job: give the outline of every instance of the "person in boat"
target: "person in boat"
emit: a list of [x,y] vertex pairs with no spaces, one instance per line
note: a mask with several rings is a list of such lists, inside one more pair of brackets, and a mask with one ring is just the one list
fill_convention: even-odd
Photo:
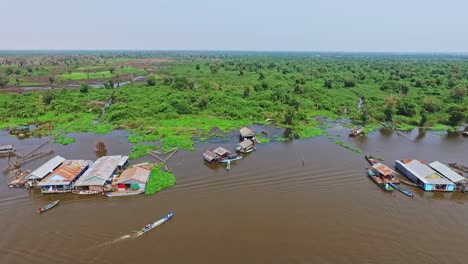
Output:
[[387,190],[388,187],[388,183],[385,183],[385,187]]
[[151,224],[147,224],[144,228],[146,230],[150,228],[151,226]]

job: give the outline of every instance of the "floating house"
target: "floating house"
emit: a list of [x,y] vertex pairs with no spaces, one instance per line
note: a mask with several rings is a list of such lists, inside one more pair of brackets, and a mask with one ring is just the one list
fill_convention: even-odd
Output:
[[137,166],[125,170],[120,176],[118,181],[117,182],[118,189],[130,190],[145,190],[145,187],[151,172],[148,168]]
[[66,160],[58,167],[42,180],[38,185],[41,189],[41,193],[62,193],[71,192],[72,186],[77,179],[86,171],[91,162],[90,160]]
[[65,158],[64,158],[60,156],[56,156],[45,163],[37,169],[32,172],[25,179],[28,181],[40,181],[51,173],[65,161]]
[[255,139],[255,135],[254,131],[247,127],[244,127],[239,130],[240,136],[240,140],[243,141],[245,139],[251,139],[251,140]]
[[123,170],[127,168],[129,164],[129,157],[127,156],[122,156],[118,164],[117,165],[119,170]]
[[456,185],[438,173],[428,166],[417,160],[396,160],[395,162],[396,168],[412,181],[425,191],[454,191]]
[[387,183],[390,182],[395,183],[399,183],[399,181],[400,180],[396,179],[396,173],[391,169],[385,165],[381,163],[376,163],[372,165],[372,170],[381,178],[383,182]]
[[204,160],[205,160],[210,163],[217,162],[219,161],[219,156],[211,150],[206,150],[203,154],[203,156]]
[[226,149],[222,147],[219,147],[213,150],[206,150],[203,154],[203,158],[210,163],[217,162],[228,157],[231,152]]
[[83,175],[78,179],[74,185],[72,192],[78,194],[96,194],[101,193],[108,188],[118,170],[118,165],[122,158],[122,155],[117,155],[113,156],[105,156],[101,157],[95,161]]
[[11,154],[14,154],[15,150],[16,149],[12,146],[14,145],[0,145],[0,156],[7,156]]
[[239,143],[235,148],[236,151],[243,153],[247,153],[251,152],[255,150],[254,142],[252,140],[246,139],[245,140]]
[[464,177],[455,172],[447,166],[438,161],[435,161],[431,163],[430,162],[429,166],[436,171],[457,185],[459,190],[463,192],[468,192],[468,180]]

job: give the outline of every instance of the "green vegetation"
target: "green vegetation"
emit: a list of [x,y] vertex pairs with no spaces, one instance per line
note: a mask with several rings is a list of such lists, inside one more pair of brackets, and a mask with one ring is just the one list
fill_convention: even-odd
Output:
[[[120,64],[126,61],[124,57],[65,57],[64,62],[40,67],[44,81],[58,87],[67,80],[100,79],[107,79],[109,89],[95,89],[84,84],[78,89],[53,89],[47,92],[32,92],[21,94],[0,93],[0,126],[4,128],[22,124],[35,123],[40,125],[35,135],[47,135],[59,132],[86,131],[105,133],[113,129],[127,129],[131,131],[128,140],[133,143],[162,140],[164,152],[175,146],[192,151],[194,135],[202,141],[214,134],[213,127],[224,133],[246,125],[257,124],[269,124],[265,120],[273,120],[277,126],[289,129],[293,138],[308,138],[324,134],[327,127],[321,127],[315,118],[319,116],[334,120],[347,119],[358,125],[365,127],[365,132],[373,131],[385,123],[400,130],[406,130],[418,127],[452,130],[466,122],[468,75],[468,63],[464,57],[383,56],[346,56],[324,55],[319,57],[308,54],[260,54],[253,56],[232,55],[226,56],[218,54],[186,57],[175,56],[173,62],[153,71],[148,68]],[[22,77],[39,71],[31,58],[20,66],[21,60],[12,64],[0,64],[0,75],[8,77],[8,83],[14,80],[14,76]],[[114,82],[123,75],[149,75],[147,82],[129,84],[116,89],[111,89]],[[101,119],[100,108],[110,97],[113,102]],[[360,97],[363,101],[362,112],[357,107]]]
[[334,138],[329,135],[327,135],[327,138],[336,144],[350,150],[354,152],[362,154],[361,153],[363,152],[359,149],[355,148],[353,148],[347,145],[342,141],[337,140],[333,139]]
[[145,193],[146,195],[150,195],[154,194],[159,191],[173,186],[176,182],[176,180],[174,176],[171,172],[162,171],[160,167],[156,166],[152,166],[154,167],[151,170],[151,174],[148,181],[146,185]]
[[158,146],[154,145],[134,145],[136,146],[132,146],[131,152],[129,158],[131,160],[141,157],[142,157],[148,154],[148,151],[158,149]]
[[57,143],[61,144],[66,145],[76,142],[76,139],[74,138],[67,138],[63,136],[57,136],[54,138],[54,142]]

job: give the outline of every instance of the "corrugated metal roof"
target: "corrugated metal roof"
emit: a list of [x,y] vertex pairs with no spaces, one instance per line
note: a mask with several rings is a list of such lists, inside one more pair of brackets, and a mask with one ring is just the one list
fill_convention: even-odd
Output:
[[439,174],[428,166],[416,160],[414,160],[410,162],[403,165],[407,168],[411,170],[415,176],[423,182],[425,183],[434,184],[454,184]]
[[385,165],[380,163],[377,163],[372,166],[372,167],[380,173],[385,176],[388,175],[394,174],[394,171],[390,169],[390,168]]
[[255,133],[251,129],[247,127],[244,127],[239,130],[240,134],[244,137],[253,136],[255,136]]
[[216,148],[213,152],[218,155],[222,156],[230,153],[231,152],[226,149],[222,147],[217,147],[219,148]]
[[104,156],[95,161],[92,165],[80,178],[75,184],[75,186],[103,185],[113,174],[118,164],[122,157],[120,154],[115,156]]
[[38,185],[40,186],[57,185],[67,185],[92,162],[89,160],[65,160],[62,164],[41,181]]
[[125,183],[128,181],[136,181],[145,184],[147,181],[151,172],[151,171],[145,168],[141,167],[132,167],[123,171],[119,178],[117,182],[117,184],[121,183]]
[[64,158],[60,156],[56,156],[45,163],[37,169],[32,172],[31,174],[26,177],[26,179],[31,180],[41,180],[59,166],[65,160]]
[[435,161],[431,163],[430,162],[429,166],[453,182],[456,183],[463,181],[466,181],[467,179],[458,174],[445,165],[439,162],[439,161]]
[[122,157],[119,162],[118,165],[118,166],[122,166],[125,165],[126,161],[127,162],[129,158],[128,156],[122,156]]

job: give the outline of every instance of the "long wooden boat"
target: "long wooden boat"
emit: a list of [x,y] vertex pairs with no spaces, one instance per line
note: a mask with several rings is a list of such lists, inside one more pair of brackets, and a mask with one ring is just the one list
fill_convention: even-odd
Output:
[[145,192],[146,191],[141,189],[137,191],[133,191],[127,192],[129,191],[124,191],[108,192],[104,194],[105,196],[109,197],[113,197],[128,196],[141,194]]
[[221,163],[227,163],[229,160],[230,162],[242,159],[242,156],[238,155],[232,155],[230,156],[229,156],[219,161]]
[[414,194],[410,191],[406,189],[391,182],[388,183],[394,188],[398,190],[408,196],[413,198],[413,196]]
[[376,159],[372,158],[373,157],[369,155],[365,155],[365,159],[370,163],[368,164],[375,165],[373,164],[377,163]]
[[468,167],[464,166],[460,164],[455,163],[454,161],[453,163],[449,163],[450,166],[454,168],[462,171],[468,173]]
[[173,217],[174,213],[173,214],[172,212],[163,218],[153,223],[147,225],[139,232],[141,233],[145,233],[149,231],[162,224]]
[[52,208],[56,206],[59,202],[59,200],[57,200],[55,201],[47,204],[42,207],[37,209],[37,210],[39,214]]
[[370,169],[368,169],[367,172],[369,177],[380,187],[384,190],[387,191],[393,191],[394,189],[388,184],[383,182],[381,178],[376,175],[374,171]]

